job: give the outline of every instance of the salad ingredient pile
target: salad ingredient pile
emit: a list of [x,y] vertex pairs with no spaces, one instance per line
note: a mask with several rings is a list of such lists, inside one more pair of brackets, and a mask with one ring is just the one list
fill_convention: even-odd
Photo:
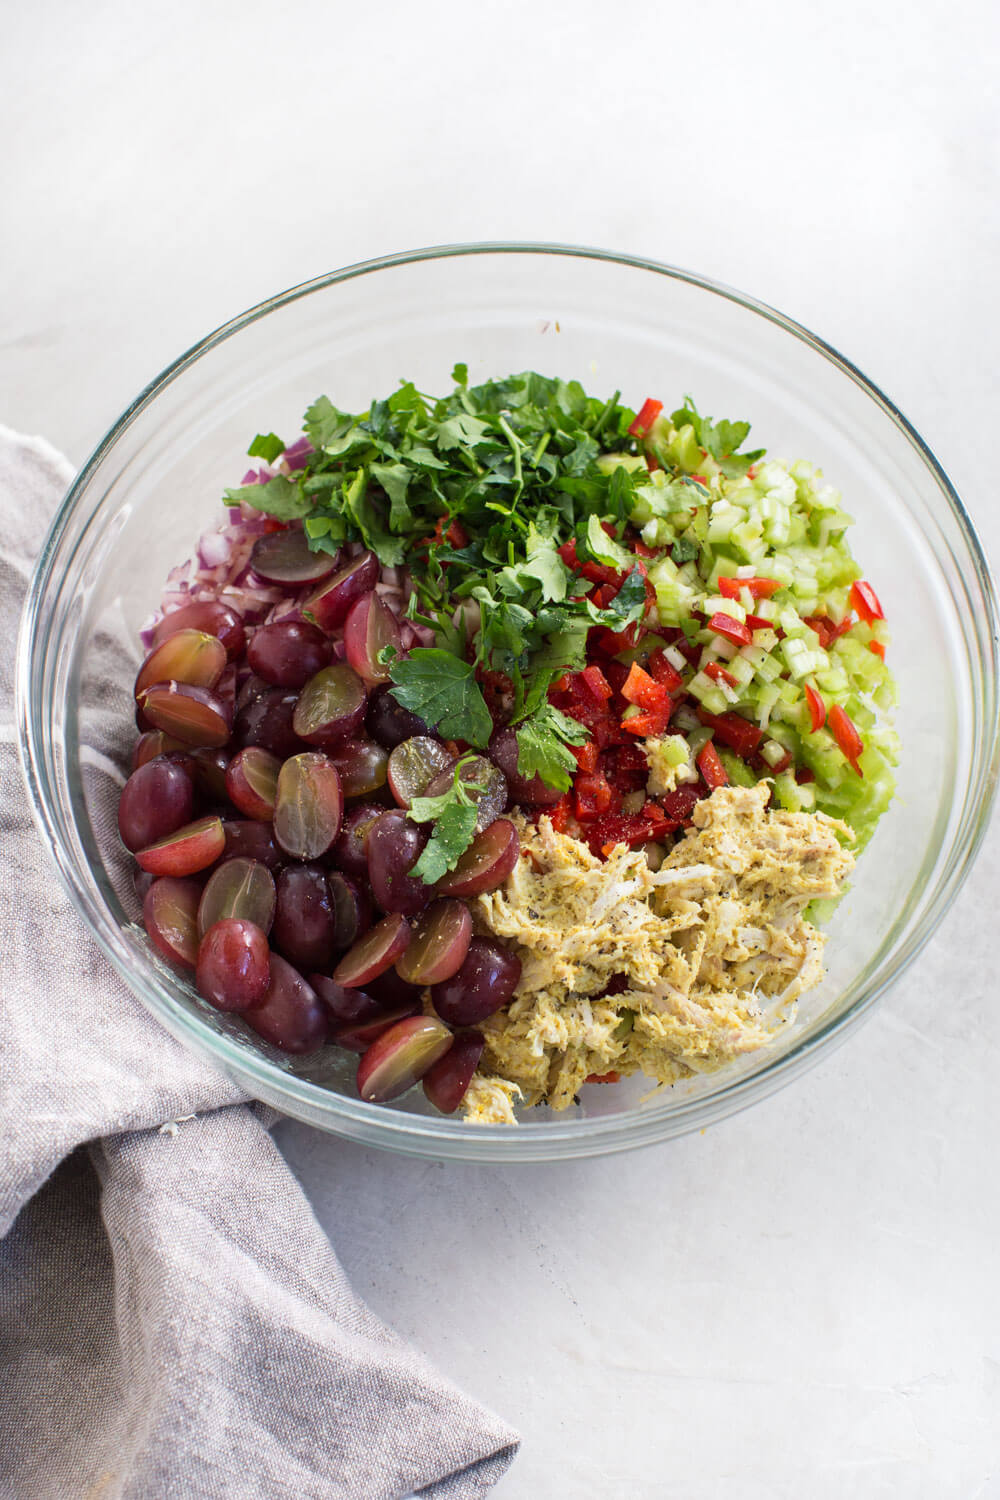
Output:
[[459,365],[451,395],[436,402],[409,384],[357,417],[319,398],[295,443],[260,434],[248,451],[263,463],[225,496],[231,521],[202,537],[196,558],[171,574],[135,685],[140,740],[118,813],[121,836],[140,864],[145,926],[162,955],[192,970],[201,996],[283,1051],[302,1055],[329,1044],[357,1051],[360,1096],[383,1103],[420,1081],[433,1106],[478,1121],[512,1120],[517,1101],[566,1106],[585,1082],[640,1071],[665,1084],[764,1045],[793,1014],[795,997],[822,977],[822,937],[811,923],[832,907],[854,860],[892,796],[897,740],[885,717],[894,700],[883,608],[843,540],[849,518],[817,470],[742,451],[749,426],[703,418],[689,400],[668,418],[655,399],[634,410],[533,372],[473,387]]

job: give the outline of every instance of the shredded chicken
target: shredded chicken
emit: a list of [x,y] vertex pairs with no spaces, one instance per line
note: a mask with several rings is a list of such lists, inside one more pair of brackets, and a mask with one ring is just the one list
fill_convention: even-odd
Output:
[[851,839],[849,828],[823,815],[767,811],[769,787],[764,782],[752,788],[723,787],[696,805],[691,827],[654,872],[642,852],[619,845],[602,861],[578,840],[556,832],[544,814],[536,826],[518,816],[522,857],[502,889],[476,899],[477,927],[512,942],[522,962],[521,978],[512,1004],[480,1025],[487,1045],[465,1102],[466,1117],[479,1122],[513,1120],[513,1083],[529,1105],[543,1101],[564,1109],[590,1074],[641,1072],[663,1084],[720,1067],[766,1044],[793,1015],[796,997],[822,979],[823,936],[802,915],[810,901],[838,896],[855,861],[840,841]]

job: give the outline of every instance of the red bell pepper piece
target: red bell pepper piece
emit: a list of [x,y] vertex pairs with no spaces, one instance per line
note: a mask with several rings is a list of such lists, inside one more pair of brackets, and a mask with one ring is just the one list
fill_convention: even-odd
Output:
[[695,806],[702,799],[703,793],[701,787],[694,784],[685,784],[659,798],[659,804],[668,819],[679,824],[689,823]]
[[622,720],[621,728],[628,733],[640,737],[654,737],[662,734],[669,722],[673,706],[668,697],[662,707],[649,709]]
[[851,615],[847,614],[839,625],[835,624],[829,617],[825,616],[804,617],[804,622],[819,636],[822,647],[828,650],[832,643],[851,628],[853,621]]
[[616,1083],[620,1081],[620,1073],[616,1070],[611,1070],[602,1074],[594,1073],[588,1074],[584,1081],[587,1083]]
[[869,650],[874,654],[884,661],[885,657],[886,649],[883,643],[874,640],[869,643]]
[[720,715],[713,715],[702,709],[698,709],[698,716],[701,722],[712,729],[716,738],[743,759],[748,759],[758,748],[763,738],[763,731],[755,724],[751,722],[735,711],[730,711]]
[[612,810],[614,804],[617,800],[616,794],[604,776],[598,773],[579,773],[574,780],[574,809],[577,820],[582,823],[592,822],[602,815]]
[[628,702],[647,710],[661,709],[669,696],[666,689],[636,663],[633,662],[621,691],[622,695]]
[[650,655],[648,669],[655,681],[665,688],[668,693],[676,693],[683,687],[683,680],[681,676],[667,657],[663,648],[659,648]]
[[782,586],[779,581],[765,578],[740,578],[719,576],[716,581],[720,596],[731,599],[739,599],[742,589],[747,588],[753,598],[769,598]]
[[564,564],[572,571],[578,570],[579,564],[577,556],[576,543],[575,537],[560,545],[557,549],[559,555]]
[[829,711],[828,722],[837,744],[859,777],[863,774],[858,763],[858,759],[864,748],[863,742],[854,723],[839,704],[835,704]]
[[[744,623],[751,632],[761,629],[776,629],[774,622],[763,617],[752,615],[746,615]],[[775,631],[781,638],[784,633],[779,630]]]
[[707,785],[712,789],[728,785],[729,781],[728,775],[711,740],[705,744],[696,758],[696,763],[701,774]]
[[751,632],[746,625],[730,616],[720,612],[712,615],[708,623],[708,629],[739,646],[751,644],[752,640]]
[[885,618],[884,612],[877,595],[871,585],[862,579],[852,583],[849,598],[851,605],[865,623],[870,624],[875,620]]
[[636,438],[643,439],[663,407],[663,402],[651,398],[647,398],[628,429],[629,435]]
[[704,668],[706,675],[716,682],[724,682],[734,689],[739,687],[739,680],[718,661],[710,661]]
[[612,689],[600,668],[595,665],[589,665],[579,674],[587,688],[595,699],[600,702],[605,702],[612,697]]
[[821,729],[826,721],[826,708],[823,698],[815,688],[806,682],[804,689],[806,700],[810,711],[811,729],[814,733]]
[[561,833],[565,831],[572,813],[572,799],[569,793],[565,793],[560,799],[549,811],[552,824],[554,830]]
[[599,751],[595,741],[590,739],[582,745],[570,748],[576,759],[579,771],[590,774],[596,771]]
[[637,557],[646,559],[653,558],[659,555],[657,549],[648,546],[641,540],[637,539],[632,544],[633,550]]

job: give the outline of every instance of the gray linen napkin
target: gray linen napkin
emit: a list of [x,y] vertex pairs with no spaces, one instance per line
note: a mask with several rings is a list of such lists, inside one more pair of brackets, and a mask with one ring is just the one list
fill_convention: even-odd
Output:
[[270,1115],[164,1033],[133,997],[80,926],[33,827],[18,766],[13,723],[12,659],[20,609],[33,556],[72,470],[48,444],[0,429],[0,821],[4,870],[0,886],[0,1496],[37,1500],[396,1500],[411,1492],[453,1500],[485,1495],[516,1454],[518,1435],[443,1379],[355,1297],[307,1202],[266,1131]]

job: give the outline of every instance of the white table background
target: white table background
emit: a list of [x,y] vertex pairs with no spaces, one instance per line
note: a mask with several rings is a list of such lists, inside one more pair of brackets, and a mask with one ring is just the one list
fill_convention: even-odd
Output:
[[[425,4],[179,0],[26,0],[5,7],[0,96],[0,421],[49,437],[78,463],[141,385],[201,334],[276,290],[360,258],[429,243],[503,237],[576,241],[637,252],[701,271],[772,302],[840,347],[895,399],[936,450],[967,502],[995,564],[1000,558],[996,468],[1000,186],[997,90],[1000,19],[992,0],[850,0],[820,9],[803,0],[605,5],[592,0],[425,0]],[[506,1500],[801,1500],[972,1500],[1000,1495],[1000,1301],[997,1270],[1000,1023],[994,953],[1000,836],[995,830],[973,878],[933,943],[864,1029],[802,1081],[709,1133],[623,1157],[520,1170],[418,1163],[370,1152],[288,1123],[277,1134],[361,1294],[459,1382],[522,1427],[525,1449],[496,1494]]]

